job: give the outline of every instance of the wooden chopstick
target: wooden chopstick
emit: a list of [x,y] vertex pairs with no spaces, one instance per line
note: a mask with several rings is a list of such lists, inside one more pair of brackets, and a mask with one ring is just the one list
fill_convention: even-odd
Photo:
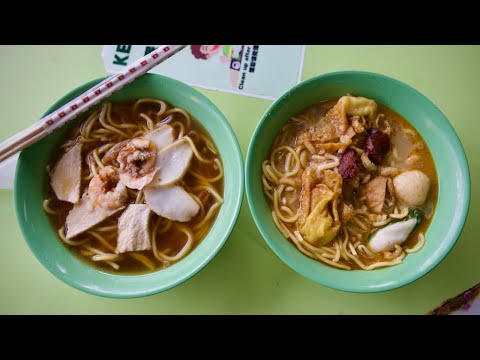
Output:
[[133,81],[173,55],[184,48],[187,45],[163,45],[127,67],[124,71],[109,77],[53,112],[42,118],[29,127],[18,133],[0,144],[0,162],[1,162],[18,152],[35,143],[66,123],[70,121],[86,111],[96,104],[105,99],[129,83]]

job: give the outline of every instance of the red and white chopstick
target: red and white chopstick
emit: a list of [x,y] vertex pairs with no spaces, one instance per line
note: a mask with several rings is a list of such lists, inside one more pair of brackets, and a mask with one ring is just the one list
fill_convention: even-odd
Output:
[[183,49],[186,45],[164,45],[143,57],[128,67],[123,71],[108,78],[85,92],[53,112],[44,117],[29,127],[13,136],[0,144],[0,162],[38,141],[50,133],[89,109],[94,105],[105,99],[118,90],[147,72],[155,66],[159,64],[178,52]]

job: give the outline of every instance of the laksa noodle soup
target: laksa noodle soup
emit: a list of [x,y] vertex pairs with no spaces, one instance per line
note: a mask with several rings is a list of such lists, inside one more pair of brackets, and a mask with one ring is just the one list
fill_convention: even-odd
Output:
[[420,251],[425,242],[425,233],[431,221],[437,200],[438,184],[434,162],[425,142],[413,127],[400,115],[370,99],[347,95],[335,100],[320,102],[293,116],[281,130],[274,142],[269,159],[264,161],[262,179],[264,191],[272,210],[273,219],[280,232],[306,256],[336,268],[348,270],[355,269],[369,270],[401,264],[406,255]]
[[139,273],[165,268],[187,256],[208,233],[223,202],[223,168],[218,150],[203,127],[183,109],[173,107],[163,101],[155,99],[142,99],[133,102],[107,103],[93,112],[74,130],[63,144],[57,158],[47,167],[50,179],[43,206],[59,235],[59,239],[78,257],[102,269],[120,274]]

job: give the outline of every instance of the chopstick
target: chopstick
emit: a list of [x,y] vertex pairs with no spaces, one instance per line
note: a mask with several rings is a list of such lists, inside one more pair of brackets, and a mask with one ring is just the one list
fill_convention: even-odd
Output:
[[125,70],[108,78],[86,91],[82,94],[56,110],[42,118],[29,127],[18,133],[0,144],[0,162],[1,162],[18,152],[35,143],[66,123],[75,118],[89,109],[96,104],[105,99],[129,83],[133,81],[173,55],[184,48],[187,45],[163,45],[140,59],[131,65],[127,66]]

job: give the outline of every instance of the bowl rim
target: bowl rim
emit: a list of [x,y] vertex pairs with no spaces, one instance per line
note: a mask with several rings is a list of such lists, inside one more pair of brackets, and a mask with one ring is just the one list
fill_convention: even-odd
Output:
[[[178,275],[172,280],[154,286],[150,284],[148,288],[131,292],[127,289],[112,288],[107,291],[99,291],[96,287],[88,286],[80,282],[76,282],[73,277],[60,273],[56,268],[41,255],[39,250],[32,244],[35,240],[27,230],[25,220],[22,213],[21,202],[22,196],[19,191],[19,173],[24,161],[24,153],[27,149],[21,152],[16,166],[13,191],[16,217],[23,237],[34,256],[52,275],[74,288],[93,295],[110,298],[136,298],[153,295],[170,289],[186,281],[195,275],[211,261],[224,245],[229,238],[235,226],[241,210],[245,187],[244,166],[242,153],[236,136],[231,125],[225,116],[215,104],[195,88],[185,83],[166,76],[155,74],[144,74],[141,78],[156,78],[175,85],[194,93],[197,98],[201,99],[203,105],[211,109],[221,120],[227,131],[227,137],[231,139],[230,149],[236,161],[235,171],[239,173],[239,191],[232,197],[233,203],[233,211],[225,225],[226,231],[217,237],[216,243],[208,253],[197,265]],[[86,90],[110,76],[105,76],[88,81],[70,90],[57,100],[50,106],[43,116],[53,111],[73,98],[77,92]],[[153,276],[162,272],[162,269],[143,274],[127,275],[107,273],[117,278],[139,279],[146,276]],[[87,265],[96,272],[105,273],[94,267]],[[210,235],[208,233],[204,240]],[[71,253],[70,256],[76,257]]]
[[[435,268],[447,255],[455,244],[462,232],[468,215],[471,192],[471,182],[469,166],[465,151],[458,135],[449,120],[433,102],[413,87],[397,79],[381,74],[367,71],[353,70],[347,70],[324,73],[305,80],[291,88],[269,106],[258,123],[251,137],[247,152],[245,164],[245,180],[246,196],[251,214],[260,233],[271,249],[282,261],[297,273],[323,286],[342,291],[356,293],[368,293],[381,292],[396,289],[409,284],[421,278]],[[305,268],[298,266],[296,261],[292,260],[270,236],[268,232],[262,224],[260,212],[255,205],[256,200],[253,196],[253,184],[256,180],[253,166],[255,154],[254,147],[271,113],[290,100],[291,94],[308,85],[320,81],[333,80],[337,77],[347,77],[354,76],[374,77],[386,81],[396,83],[397,86],[402,87],[411,92],[433,107],[443,119],[451,135],[451,140],[458,150],[457,154],[462,172],[465,195],[463,203],[457,204],[457,208],[461,211],[459,221],[444,250],[435,260],[402,280],[392,280],[380,286],[370,287],[363,287],[338,283],[327,278],[318,279],[313,277]],[[346,271],[330,267],[328,267],[337,271]],[[306,256],[302,254],[305,259],[311,259]],[[364,270],[351,270],[355,272]]]

